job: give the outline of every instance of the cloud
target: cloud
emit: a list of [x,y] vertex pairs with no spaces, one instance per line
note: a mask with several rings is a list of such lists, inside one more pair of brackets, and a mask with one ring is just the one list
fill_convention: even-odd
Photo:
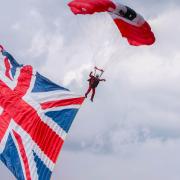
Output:
[[[155,179],[159,179],[170,180],[168,179],[178,180],[179,176],[179,171],[178,169],[180,160],[178,156],[175,156],[175,154],[179,154],[179,140],[175,141],[166,142],[162,142],[158,140],[151,140],[140,146],[132,147],[132,148],[128,154],[128,156],[121,156],[121,154],[115,156],[104,154],[98,155],[90,154],[86,152],[75,153],[67,151],[63,151],[61,155],[61,164],[58,170],[56,167],[55,171],[58,175],[58,177],[62,177],[65,179],[77,179],[81,180],[85,179],[88,180],[97,178],[107,180],[111,179],[116,180],[123,179],[127,180],[134,179],[144,179],[148,180]],[[55,179],[55,175],[54,177],[51,179]]]

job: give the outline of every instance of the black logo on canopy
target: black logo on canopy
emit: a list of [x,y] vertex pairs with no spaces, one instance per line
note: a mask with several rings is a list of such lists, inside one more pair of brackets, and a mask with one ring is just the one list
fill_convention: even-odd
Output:
[[126,11],[125,13],[122,9],[119,11],[119,15],[131,21],[137,17],[137,13],[132,9],[127,6],[124,7],[126,7]]

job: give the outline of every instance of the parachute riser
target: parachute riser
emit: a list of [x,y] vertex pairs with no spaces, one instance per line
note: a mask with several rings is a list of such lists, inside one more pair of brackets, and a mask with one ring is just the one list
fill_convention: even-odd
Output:
[[101,77],[103,75],[104,71],[103,69],[100,69],[95,66],[94,69],[94,76],[96,76],[97,70],[101,72],[102,73],[98,76]]

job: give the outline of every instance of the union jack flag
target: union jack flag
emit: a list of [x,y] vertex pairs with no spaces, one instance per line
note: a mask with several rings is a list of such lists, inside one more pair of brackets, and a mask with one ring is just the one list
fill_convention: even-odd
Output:
[[65,138],[74,119],[78,110],[83,102],[84,98],[73,93],[67,89],[54,83],[34,70],[31,65],[20,65],[9,53],[2,49],[2,55],[0,61],[0,159],[5,164],[18,180],[49,180]]

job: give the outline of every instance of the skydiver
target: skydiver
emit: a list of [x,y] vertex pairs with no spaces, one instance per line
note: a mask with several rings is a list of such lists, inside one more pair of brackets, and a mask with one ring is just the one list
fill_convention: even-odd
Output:
[[[89,83],[89,87],[86,93],[85,94],[86,99],[87,97],[87,96],[90,92],[92,89],[91,101],[93,102],[94,97],[96,89],[100,81],[107,81],[104,79],[100,79],[100,77],[97,73],[97,75],[93,75],[92,76],[93,72],[90,72],[89,77],[91,78],[88,79]],[[102,69],[101,72],[103,72]]]

